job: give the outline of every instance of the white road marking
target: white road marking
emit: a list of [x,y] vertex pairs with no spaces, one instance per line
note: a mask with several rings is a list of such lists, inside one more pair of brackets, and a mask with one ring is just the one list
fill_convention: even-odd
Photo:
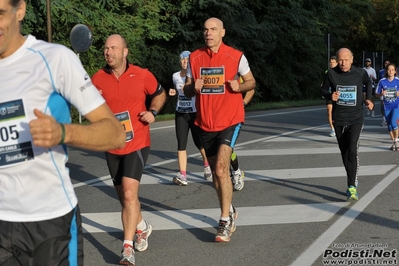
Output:
[[[326,132],[324,134],[316,135],[293,135],[281,137],[277,139],[273,139],[272,142],[277,142],[275,143],[284,142],[300,142],[304,141],[309,142],[330,142],[337,146],[337,142],[335,137],[330,137],[328,134],[330,133],[326,126],[326,129],[322,129]],[[362,133],[360,136],[360,147],[363,147],[362,142],[364,140],[372,140],[380,142],[386,142],[392,144],[392,142],[388,134],[379,133],[373,134],[368,134]],[[320,130],[321,132],[320,128],[315,130]],[[387,147],[385,147],[385,150],[387,150]],[[271,140],[266,140],[269,141]]]
[[[311,112],[317,111],[320,110],[325,110],[325,108],[312,108],[314,109],[310,109],[293,111],[292,110],[288,111],[275,113],[271,113],[256,115],[249,115],[252,113],[246,113],[245,119],[248,119],[260,117],[272,116],[286,114],[287,112],[292,113]],[[150,125],[150,129],[151,131],[156,130],[166,129],[175,127],[175,125],[157,127],[157,125],[158,124],[154,123]],[[161,120],[160,122],[162,122]]]
[[323,253],[330,245],[356,218],[359,214],[363,212],[366,207],[399,176],[399,166],[391,173],[381,181],[362,197],[360,197],[360,200],[355,204],[347,211],[333,224],[314,242],[290,265],[295,266],[312,265]]
[[[247,156],[265,156],[272,155],[270,156],[292,155],[315,154],[340,154],[340,150],[337,144],[331,147],[315,148],[301,148],[279,149],[266,149],[258,150],[254,149],[248,150],[241,150],[236,152],[238,157]],[[377,152],[389,152],[389,146],[359,146],[359,153],[363,153],[370,152],[374,153]]]
[[[298,223],[319,222],[323,222],[328,220],[340,209],[350,204],[346,202],[330,202],[331,203],[285,205],[250,207],[237,208],[238,214],[238,218],[236,223],[238,226],[253,225],[278,224]],[[199,228],[208,228],[217,226],[217,220],[220,215],[220,209],[202,209],[180,210],[154,211],[149,212],[143,211],[141,215],[153,225],[153,230],[169,230]],[[106,213],[82,213],[83,229],[83,233],[122,232],[121,217],[121,212],[110,212]]]
[[[288,179],[318,178],[337,177],[345,177],[346,173],[344,167],[324,167],[320,168],[311,168],[289,169],[256,170],[244,170],[245,174],[245,181],[265,180]],[[359,173],[360,177],[371,176],[384,175],[389,171],[393,169],[397,165],[366,165],[364,166],[360,166]],[[143,174],[141,182],[141,185],[150,185],[166,183],[172,183],[172,180],[176,173],[166,173],[164,174]],[[95,180],[95,183],[92,179],[90,184],[82,182],[73,185],[76,188],[86,185],[99,186],[113,186],[112,180],[111,180],[109,175],[108,175]],[[203,172],[188,172],[188,183],[211,182],[203,179]]]

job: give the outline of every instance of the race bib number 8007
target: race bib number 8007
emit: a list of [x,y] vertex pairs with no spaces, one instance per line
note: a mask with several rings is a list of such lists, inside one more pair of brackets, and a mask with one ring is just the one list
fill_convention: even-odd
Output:
[[201,90],[201,94],[224,94],[225,92],[225,71],[224,67],[204,67],[200,68],[200,78],[204,80],[204,84],[202,89]]

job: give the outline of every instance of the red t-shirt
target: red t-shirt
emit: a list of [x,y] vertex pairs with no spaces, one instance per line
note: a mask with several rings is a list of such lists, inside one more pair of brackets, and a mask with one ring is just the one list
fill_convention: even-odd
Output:
[[232,91],[227,81],[230,80],[239,80],[238,70],[241,57],[243,53],[229,46],[222,44],[217,53],[212,52],[209,48],[205,47],[199,49],[190,54],[190,66],[192,77],[194,81],[199,78],[203,78],[205,83],[203,89],[196,96],[196,102],[197,114],[195,124],[205,131],[212,132],[221,131],[233,125],[244,122],[244,108],[242,102],[242,94]]
[[126,142],[124,148],[111,150],[108,152],[115,154],[122,155],[130,153],[150,146],[150,139],[149,124],[139,121],[139,113],[147,110],[145,103],[146,97],[155,94],[159,88],[159,84],[155,77],[150,71],[131,64],[128,64],[125,72],[120,77],[118,81],[110,69],[106,67],[100,70],[92,77],[92,81],[104,98],[112,111],[121,123],[126,133]]

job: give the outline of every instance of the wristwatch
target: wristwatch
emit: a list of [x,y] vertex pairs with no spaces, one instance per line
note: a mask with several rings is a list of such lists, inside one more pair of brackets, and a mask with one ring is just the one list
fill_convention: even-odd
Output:
[[152,109],[148,110],[152,113],[154,117],[156,117],[158,113],[156,110]]

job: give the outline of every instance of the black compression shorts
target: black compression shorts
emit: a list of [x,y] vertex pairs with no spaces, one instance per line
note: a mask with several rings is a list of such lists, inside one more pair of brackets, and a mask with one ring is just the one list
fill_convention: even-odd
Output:
[[125,155],[119,155],[113,154],[106,152],[105,154],[109,171],[114,184],[114,186],[121,185],[122,177],[132,178],[139,181],[141,180],[142,174],[147,160],[149,155],[150,147],[146,147],[142,149]]

